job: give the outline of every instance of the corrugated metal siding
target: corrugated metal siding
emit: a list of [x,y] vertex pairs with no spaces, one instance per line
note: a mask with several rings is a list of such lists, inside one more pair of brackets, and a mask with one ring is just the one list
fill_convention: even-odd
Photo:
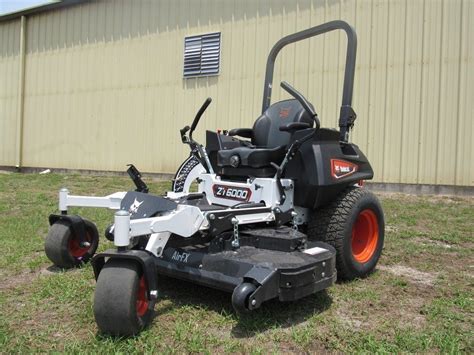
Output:
[[0,165],[11,166],[15,165],[17,126],[18,92],[19,75],[20,63],[19,59],[20,39],[20,25],[19,21],[8,21],[0,25]]
[[[32,16],[27,19],[27,43],[24,132],[24,165],[84,169],[123,170],[125,163],[135,162],[142,170],[152,172],[173,172],[188,151],[180,142],[177,130],[190,122],[207,95],[214,99],[195,136],[203,141],[205,128],[212,129],[252,126],[261,106],[265,61],[271,46],[284,35],[335,19],[344,19],[356,28],[359,40],[354,105],[358,117],[352,138],[367,154],[375,170],[375,181],[381,182],[462,185],[474,186],[473,102],[474,94],[474,0],[400,0],[380,1],[358,0],[256,1],[180,0],[140,1],[123,0],[119,1],[92,1],[76,6]],[[336,127],[341,97],[346,38],[341,32],[292,45],[285,49],[277,61],[274,83],[274,101],[288,96],[276,86],[283,78],[299,88],[315,105],[325,126]],[[19,23],[0,23],[1,49],[0,70],[2,74],[0,131],[1,142],[0,165],[11,165],[14,154],[15,118],[18,69],[17,47]],[[210,32],[222,32],[221,71],[217,77],[182,79],[183,37]]]

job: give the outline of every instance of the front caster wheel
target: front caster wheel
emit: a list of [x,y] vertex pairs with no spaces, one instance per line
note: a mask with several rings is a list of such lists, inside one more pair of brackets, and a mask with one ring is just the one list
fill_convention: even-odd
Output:
[[111,259],[105,265],[100,273],[98,278],[94,296],[94,315],[99,329],[102,333],[115,336],[132,336],[137,334],[143,329],[151,323],[153,310],[155,301],[149,298],[148,286],[142,271],[138,264],[129,260],[123,260]]
[[380,203],[374,194],[364,188],[350,187],[339,195],[337,199],[328,205],[315,211],[308,225],[308,235],[310,239],[322,241],[331,245],[337,250],[336,262],[338,277],[345,280],[350,280],[367,276],[374,270],[381,255],[384,242],[384,216]]
[[81,245],[80,242],[79,237],[73,233],[70,223],[65,220],[59,220],[51,226],[45,241],[45,252],[48,258],[57,266],[61,268],[71,268],[89,261],[96,251],[99,243],[99,237],[97,229],[92,222],[85,220],[85,240],[88,245]]
[[250,300],[250,296],[256,291],[257,287],[253,284],[248,282],[244,282],[236,287],[233,292],[232,297],[232,305],[235,311],[240,314],[246,313],[250,312],[250,305],[252,301]]

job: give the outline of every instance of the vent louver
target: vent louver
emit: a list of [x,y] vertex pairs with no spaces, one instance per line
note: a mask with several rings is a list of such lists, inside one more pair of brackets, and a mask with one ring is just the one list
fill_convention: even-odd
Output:
[[221,32],[213,33],[196,36],[185,37],[184,56],[184,68],[183,73],[184,77],[205,76],[216,75],[219,73],[220,55],[220,46]]

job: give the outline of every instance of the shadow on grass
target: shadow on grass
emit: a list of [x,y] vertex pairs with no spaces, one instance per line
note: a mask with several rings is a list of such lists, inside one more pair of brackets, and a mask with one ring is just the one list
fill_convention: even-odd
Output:
[[174,306],[160,310],[160,314],[170,312],[177,307],[184,306],[200,307],[221,314],[227,314],[237,321],[231,332],[234,337],[239,338],[248,338],[264,332],[269,329],[280,328],[287,328],[304,322],[313,316],[321,313],[328,309],[332,304],[332,300],[325,290],[293,302],[281,302],[276,299],[271,300],[263,303],[259,309],[248,314],[241,316],[237,315],[233,309],[231,303],[231,294],[221,291],[212,289],[185,281],[178,280],[160,275],[159,280],[159,291],[162,298],[169,299],[173,301]]
[[78,268],[62,268],[53,264],[52,264],[45,269],[47,272],[54,273],[59,273],[72,272],[76,270]]
[[77,272],[77,270],[81,269],[87,266],[86,264],[81,264],[74,267],[66,268],[62,268],[53,264],[52,264],[44,269],[44,270],[48,271],[47,272],[56,274],[57,273],[64,273]]

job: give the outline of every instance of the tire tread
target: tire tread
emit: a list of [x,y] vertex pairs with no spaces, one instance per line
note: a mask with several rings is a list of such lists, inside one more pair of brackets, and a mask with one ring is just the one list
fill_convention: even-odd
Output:
[[132,336],[137,334],[151,322],[152,312],[154,305],[154,301],[149,300],[149,311],[142,317],[138,317],[136,313],[136,293],[141,272],[140,266],[133,261],[125,260],[111,259],[105,265],[99,275],[94,296],[94,315],[99,329],[102,333],[114,336]]
[[337,253],[336,260],[336,266],[338,273],[338,278],[349,280],[359,276],[355,275],[349,264],[347,259],[343,257],[344,253],[345,232],[347,222],[351,215],[353,207],[363,198],[368,197],[378,202],[377,198],[369,191],[364,188],[354,186],[350,186],[338,195],[336,199],[326,206],[316,210],[308,226],[307,234],[309,239],[321,241],[325,242],[331,245],[335,248]]

